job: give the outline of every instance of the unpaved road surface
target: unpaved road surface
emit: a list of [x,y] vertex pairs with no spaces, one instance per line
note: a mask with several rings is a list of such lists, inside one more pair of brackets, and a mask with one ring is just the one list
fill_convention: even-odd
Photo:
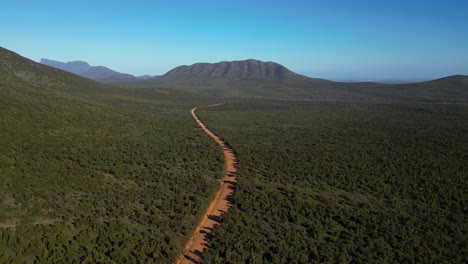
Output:
[[196,114],[197,106],[191,110],[191,112],[193,117],[205,132],[211,137],[222,147],[226,162],[225,167],[225,174],[220,183],[220,187],[215,196],[189,240],[186,244],[183,252],[175,262],[179,264],[196,264],[201,263],[201,258],[204,251],[207,247],[209,238],[213,235],[214,228],[221,223],[221,215],[229,210],[232,203],[232,199],[234,194],[237,181],[237,159],[232,149],[226,143],[226,142],[209,130]]

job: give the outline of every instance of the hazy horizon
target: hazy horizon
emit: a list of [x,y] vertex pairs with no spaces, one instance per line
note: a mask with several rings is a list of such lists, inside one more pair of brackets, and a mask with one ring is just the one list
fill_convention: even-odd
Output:
[[213,1],[174,3],[148,3],[135,1],[116,4],[110,1],[65,3],[60,1],[28,2],[10,2],[3,5],[4,14],[0,18],[3,27],[0,45],[35,61],[43,58],[66,62],[77,60],[85,61],[94,66],[105,66],[117,71],[134,75],[160,75],[177,66],[196,63],[254,59],[277,62],[297,73],[312,77],[338,80],[349,79],[433,79],[456,74],[468,75],[468,36],[466,32],[468,3],[440,1],[396,1],[381,3],[362,1],[350,3],[315,3],[307,1],[288,1],[287,5],[279,1],[268,1],[221,3]]

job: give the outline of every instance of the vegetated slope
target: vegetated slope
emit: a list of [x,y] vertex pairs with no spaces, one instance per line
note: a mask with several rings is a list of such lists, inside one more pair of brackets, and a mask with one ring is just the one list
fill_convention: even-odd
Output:
[[279,64],[272,62],[265,62],[251,59],[249,60],[229,62],[225,61],[217,63],[197,63],[190,66],[178,66],[159,78],[155,79],[157,81],[168,81],[187,82],[210,79],[215,80],[250,80],[273,81],[282,81],[291,79],[304,80],[306,77],[296,74]]
[[239,61],[212,63],[197,63],[190,66],[179,66],[159,77],[141,81],[138,86],[152,87],[157,86],[172,87],[187,90],[192,90],[203,94],[221,96],[248,98],[260,98],[296,100],[370,101],[383,101],[400,100],[425,101],[429,100],[436,101],[447,101],[468,100],[468,86],[466,82],[467,76],[453,76],[429,82],[412,84],[394,85],[365,82],[358,82],[346,83],[306,77],[293,72],[281,65],[273,62],[264,62],[256,60]]
[[217,230],[205,258],[206,263],[457,263],[466,263],[468,254],[467,174],[468,136],[468,106],[461,104],[394,103],[390,104],[318,102],[313,103],[252,101],[235,103],[199,110],[199,115],[214,132],[220,134],[235,148],[239,160],[238,185],[232,209],[224,216],[223,224]]
[[461,102],[468,103],[468,76],[464,75],[455,75],[431,81],[418,83],[397,85],[393,86],[391,90],[386,92],[399,95],[406,98],[410,97],[414,98],[416,97],[426,101],[438,101]]
[[86,62],[80,61],[76,61],[64,63],[62,62],[46,59],[41,59],[40,63],[46,65],[82,76],[102,83],[113,84],[127,84],[136,82],[141,79],[132,75],[118,72],[103,66],[91,66]]
[[221,151],[197,126],[188,112],[193,103],[204,104],[203,100],[185,93],[168,90],[145,89],[141,90],[114,88],[59,70],[35,63],[5,49],[0,49],[0,263],[20,262],[73,263],[115,262],[120,263],[172,263],[182,250],[183,245],[208,204],[218,185],[216,178],[223,175],[223,160]]

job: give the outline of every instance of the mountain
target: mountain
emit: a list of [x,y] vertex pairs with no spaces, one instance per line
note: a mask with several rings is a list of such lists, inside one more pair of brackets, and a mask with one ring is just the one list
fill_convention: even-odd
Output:
[[79,61],[74,61],[65,63],[57,61],[46,59],[41,59],[40,63],[46,65],[66,71],[103,83],[110,84],[127,84],[131,83],[136,82],[140,79],[132,75],[118,72],[103,66],[90,66],[87,62]]
[[296,74],[279,64],[272,62],[265,62],[251,59],[249,60],[229,62],[225,61],[217,63],[197,63],[190,66],[180,66],[175,68],[159,78],[159,81],[175,80],[180,81],[187,81],[198,80],[207,78],[214,79],[223,79],[227,81],[242,80],[275,81],[283,81],[292,78],[297,79],[301,79],[304,77]]
[[198,84],[202,86],[204,82],[209,82],[232,83],[238,81],[244,81],[267,82],[272,83],[289,81],[290,80],[305,80],[307,77],[296,74],[280,64],[272,62],[264,62],[252,59],[240,61],[224,61],[217,63],[197,63],[189,66],[185,65],[174,68],[165,74],[156,78],[152,78],[147,80],[146,84],[156,83],[161,84],[165,83],[176,84],[179,86]]
[[323,99],[339,97],[345,99],[347,98],[352,99],[360,96],[348,88],[357,87],[377,87],[381,84],[363,83],[343,83],[308,77],[295,73],[282,65],[274,62],[265,62],[252,59],[240,61],[224,61],[216,63],[198,63],[188,66],[180,66],[173,69],[159,77],[141,81],[134,85],[142,87],[169,87],[192,91],[207,95],[258,98],[291,99],[296,99],[319,98]]
[[41,59],[40,63],[43,64],[56,68],[73,73],[78,75],[82,75],[89,71],[91,67],[88,63],[81,61],[74,61],[65,63],[58,61],[46,59]]
[[140,76],[137,76],[138,79],[143,80],[147,80],[152,78],[159,77],[159,75],[152,76],[150,75],[144,75]]
[[159,77],[141,81],[135,86],[148,87],[168,87],[186,90],[195,91],[202,94],[229,97],[266,98],[288,100],[324,100],[383,101],[393,100],[420,101],[468,101],[466,76],[452,76],[436,80],[418,83],[400,84],[386,84],[370,82],[339,82],[309,77],[298,74],[275,62],[264,62],[251,59],[249,60],[213,63],[198,63],[188,66],[179,66]]

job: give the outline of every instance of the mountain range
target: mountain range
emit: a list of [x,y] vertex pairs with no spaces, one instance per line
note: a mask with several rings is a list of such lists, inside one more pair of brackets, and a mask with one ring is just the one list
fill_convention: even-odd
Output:
[[[107,84],[145,88],[154,87],[164,87],[193,92],[203,95],[244,98],[263,98],[287,100],[346,100],[350,101],[375,100],[402,100],[468,102],[468,76],[458,75],[425,82],[405,84],[384,84],[368,82],[338,82],[304,76],[296,73],[275,62],[264,62],[252,59],[240,61],[224,61],[216,63],[196,63],[189,66],[185,65],[177,67],[160,76],[146,76],[136,77],[132,75],[117,72],[102,66],[90,66],[87,62],[77,61],[65,63],[57,61],[42,59],[40,63]],[[6,55],[7,50],[3,49]]]
[[331,99],[350,100],[374,99],[411,100],[418,98],[418,100],[435,100],[442,99],[459,100],[468,98],[468,77],[460,75],[448,77],[436,80],[417,83],[399,84],[387,84],[371,82],[339,82],[309,77],[295,73],[282,65],[274,62],[263,62],[258,60],[250,59],[249,60],[213,63],[197,63],[189,66],[185,65],[174,68],[162,76],[136,82],[132,86],[147,87],[168,87],[197,92],[202,94],[229,97],[240,97],[257,98],[314,100],[318,99],[325,100]]
[[103,83],[110,84],[118,84],[122,85],[127,84],[138,82],[140,80],[144,80],[152,78],[153,76],[146,75],[137,77],[130,74],[122,73],[116,71],[103,66],[90,66],[87,62],[81,61],[72,61],[66,63],[62,62],[43,58],[40,62],[42,64],[66,71]]

